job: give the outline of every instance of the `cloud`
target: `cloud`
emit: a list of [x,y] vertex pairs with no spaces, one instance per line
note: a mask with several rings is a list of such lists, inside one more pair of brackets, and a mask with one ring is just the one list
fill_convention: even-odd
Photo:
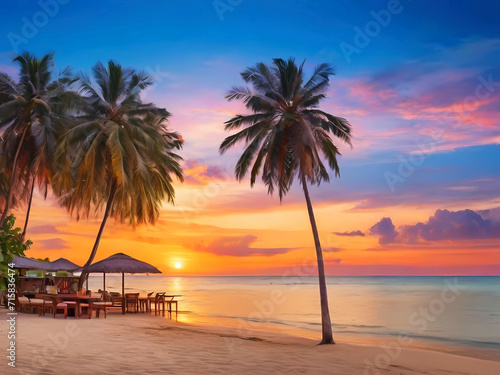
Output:
[[324,252],[338,252],[342,251],[342,249],[337,247],[328,247],[330,248],[325,248],[321,250]]
[[[45,225],[40,225],[32,227],[28,227],[27,231],[28,235],[47,234],[58,234],[69,235],[85,237],[89,238],[93,238],[96,236],[93,234],[85,234],[73,233],[62,231],[58,229],[53,225],[49,224],[43,224]],[[35,241],[38,243],[39,241],[40,240]]]
[[198,162],[196,159],[187,159],[184,163],[183,168],[185,175],[185,182],[190,184],[197,185],[204,185],[208,184],[212,180],[225,180],[227,177],[227,173],[222,169],[217,166],[210,165]]
[[349,237],[360,236],[365,236],[365,235],[361,230],[357,230],[355,231],[337,232],[331,232],[334,234],[338,236],[345,236]]
[[47,250],[64,249],[69,248],[68,243],[68,242],[60,238],[50,238],[52,239],[39,240],[38,239],[34,245],[35,246],[39,247],[42,249]]
[[222,237],[214,241],[208,245],[201,243],[196,246],[194,250],[212,253],[217,255],[242,257],[247,256],[273,256],[279,254],[284,254],[294,249],[292,248],[251,248],[250,245],[256,241],[257,237],[253,235],[247,235],[242,237]]
[[[454,241],[474,239],[487,239],[500,238],[500,221],[497,221],[500,209],[497,208],[489,210],[485,210],[477,212],[468,209],[456,211],[443,210],[439,209],[425,223],[421,222],[413,225],[402,225],[396,230],[391,218],[383,218],[370,229],[370,234],[379,237],[379,243],[383,245],[392,243],[415,244],[423,242],[444,241]],[[496,219],[488,219],[488,215]]]
[[415,243],[422,240],[427,241],[459,240],[464,239],[473,239],[500,238],[500,223],[488,219],[484,219],[480,214],[469,209],[459,211],[437,210],[434,215],[430,217],[426,223],[420,222],[414,225],[405,225],[400,228],[400,241],[404,243]]
[[369,231],[370,235],[379,236],[379,243],[382,245],[394,243],[398,234],[392,221],[388,216],[387,218],[383,218],[377,223],[371,227]]
[[339,264],[343,261],[342,260],[341,258],[336,258],[338,259],[327,259],[323,262],[328,265],[329,264]]
[[45,224],[47,225],[41,225],[32,227],[28,229],[30,235],[31,234],[50,234],[63,233],[60,231],[54,226],[50,224]]

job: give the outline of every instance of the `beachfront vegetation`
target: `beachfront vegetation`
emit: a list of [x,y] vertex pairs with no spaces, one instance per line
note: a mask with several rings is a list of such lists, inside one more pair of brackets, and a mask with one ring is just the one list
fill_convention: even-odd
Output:
[[169,112],[150,103],[143,103],[140,96],[142,91],[153,83],[146,73],[124,68],[111,60],[106,67],[100,61],[92,68],[94,81],[84,72],[74,76],[68,68],[54,78],[54,54],[50,53],[39,59],[26,52],[13,59],[20,65],[19,82],[0,72],[0,182],[1,224],[5,223],[12,206],[21,201],[28,203],[25,230],[17,235],[22,243],[28,221],[33,191],[36,185],[46,196],[49,185],[66,210],[77,218],[97,213],[105,206],[104,216],[95,243],[82,273],[81,285],[86,274],[86,268],[94,258],[108,217],[114,217],[120,222],[134,225],[156,222],[163,201],[173,202],[175,194],[172,182],[175,177],[182,182],[181,157],[175,152],[181,149],[183,141],[181,136],[167,129]]
[[53,53],[47,54],[39,59],[26,52],[21,54],[13,60],[19,64],[19,81],[17,82],[5,74],[0,74],[0,131],[2,131],[1,152],[3,165],[1,170],[5,176],[10,176],[2,204],[2,214],[0,221],[0,227],[6,218],[14,201],[14,193],[18,196],[20,201],[28,202],[28,206],[24,229],[20,236],[20,240],[24,238],[28,221],[34,187],[36,183],[46,197],[53,169],[52,163],[58,136],[61,134],[68,119],[65,115],[74,104],[72,92],[68,88],[74,80],[69,69],[65,70],[55,78],[53,72],[54,64]]
[[57,147],[56,158],[59,167],[55,174],[53,187],[56,194],[61,197],[61,204],[78,219],[82,215],[87,216],[97,208],[105,206],[105,213],[93,248],[87,261],[83,267],[80,283],[81,287],[86,276],[87,267],[93,262],[108,217],[113,217],[124,223],[135,225],[145,223],[154,223],[158,216],[162,201],[174,202],[175,193],[172,184],[174,176],[183,181],[182,171],[179,163],[182,158],[174,152],[181,149],[183,140],[177,133],[168,131],[166,124],[170,113],[150,103],[142,103],[140,93],[153,83],[147,74],[130,69],[126,69],[110,60],[106,68],[100,61],[92,68],[97,85],[95,88],[86,74],[79,74],[78,83],[85,101],[77,118],[78,124],[62,135]]
[[303,70],[304,63],[298,66],[293,59],[274,59],[272,67],[261,62],[247,69],[240,75],[250,87],[233,87],[226,96],[227,101],[238,100],[242,101],[251,113],[246,115],[239,115],[225,122],[225,131],[240,130],[224,139],[220,147],[221,154],[242,141],[247,145],[237,163],[235,169],[236,178],[241,181],[249,171],[251,187],[255,184],[256,179],[259,174],[271,195],[277,189],[281,200],[289,190],[295,177],[299,180],[303,188],[315,244],[318,266],[321,305],[322,327],[322,344],[334,344],[329,311],[322,250],[308,189],[308,183],[318,185],[324,181],[329,182],[329,175],[321,156],[326,160],[330,169],[339,177],[337,158],[340,153],[332,141],[330,134],[344,142],[351,144],[351,126],[346,119],[321,111],[318,107],[329,86],[329,77],[334,74],[333,68],[327,64],[318,65],[309,79],[305,81]]
[[8,215],[0,228],[0,290],[5,290],[7,285],[6,279],[8,276],[9,263],[17,256],[24,256],[24,251],[28,250],[32,244],[31,240],[24,241],[20,239],[21,232],[21,228],[15,227],[15,219],[14,215]]

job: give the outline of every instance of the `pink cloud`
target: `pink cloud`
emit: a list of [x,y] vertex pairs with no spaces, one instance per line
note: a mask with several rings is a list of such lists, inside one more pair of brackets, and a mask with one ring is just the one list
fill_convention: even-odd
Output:
[[244,257],[247,256],[271,256],[286,253],[294,249],[292,248],[262,248],[250,247],[250,245],[256,241],[257,237],[253,235],[247,235],[240,237],[222,237],[206,245],[201,243],[196,246],[194,250],[212,253],[217,255],[226,256]]

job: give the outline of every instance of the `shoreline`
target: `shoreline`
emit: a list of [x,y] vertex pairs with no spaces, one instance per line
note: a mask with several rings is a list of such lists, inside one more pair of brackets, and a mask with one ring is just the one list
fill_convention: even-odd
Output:
[[[387,334],[353,333],[336,332],[334,327],[334,340],[338,343],[344,343],[372,347],[397,342],[398,337],[404,336],[406,340],[402,347],[409,349],[414,349],[432,351],[467,357],[487,360],[496,362],[500,362],[500,344],[496,347],[485,344],[471,345],[449,339],[438,339],[418,337],[409,335],[400,334],[396,335]],[[280,328],[272,324],[263,323],[259,325],[264,328],[242,328],[236,324],[230,324],[240,319],[248,326],[248,321],[239,318],[231,319],[233,318],[196,317],[187,322],[180,321],[179,324],[184,324],[188,327],[196,327],[202,330],[209,328],[215,330],[229,330],[239,332],[240,335],[245,335],[245,331],[250,336],[260,335],[265,336],[269,334],[273,334],[306,339],[318,343],[321,339],[321,332],[306,329],[287,326],[287,329]],[[220,323],[227,322],[228,324]]]
[[[500,363],[477,358],[472,352],[470,357],[425,349],[397,348],[388,341],[383,341],[384,347],[373,345],[361,345],[337,337],[337,345],[317,346],[318,340],[269,331],[255,330],[254,334],[246,336],[233,327],[176,322],[165,318],[142,313],[122,315],[112,311],[106,319],[85,319],[41,317],[35,314],[18,314],[16,346],[16,369],[9,368],[4,357],[0,366],[1,372],[8,374],[62,374],[66,373],[133,374],[146,372],[157,373],[183,373],[282,374],[308,373],[363,374],[401,374],[404,368],[404,374],[466,374],[495,375],[500,373]],[[7,310],[0,307],[0,342],[6,343],[7,329]],[[73,363],[78,363],[78,368],[70,367]]]

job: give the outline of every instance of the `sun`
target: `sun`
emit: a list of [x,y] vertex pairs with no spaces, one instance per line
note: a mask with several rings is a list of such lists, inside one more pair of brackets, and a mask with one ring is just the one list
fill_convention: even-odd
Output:
[[181,263],[176,263],[175,266],[175,268],[180,269],[182,267]]

